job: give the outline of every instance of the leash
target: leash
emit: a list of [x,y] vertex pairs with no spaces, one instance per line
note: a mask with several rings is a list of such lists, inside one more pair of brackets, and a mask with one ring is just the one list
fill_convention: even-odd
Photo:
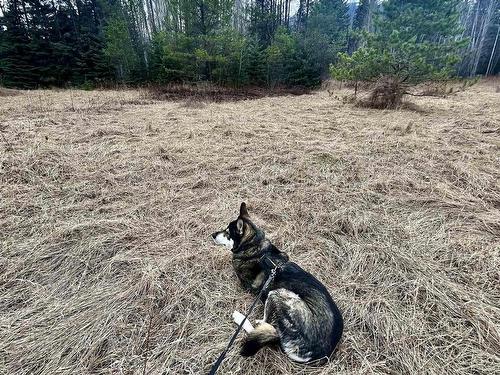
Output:
[[270,274],[268,278],[257,296],[253,302],[244,318],[234,333],[225,349],[220,355],[217,360],[213,365],[208,375],[215,375],[218,369],[222,363],[226,355],[233,344],[237,336],[241,330],[244,324],[248,317],[252,312],[257,302],[273,280],[275,278],[278,267],[275,263],[270,260],[275,267],[272,269]]

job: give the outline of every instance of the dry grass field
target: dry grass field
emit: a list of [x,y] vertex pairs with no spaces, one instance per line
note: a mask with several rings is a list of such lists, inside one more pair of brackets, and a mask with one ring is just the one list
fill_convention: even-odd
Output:
[[[235,328],[230,315],[235,310],[246,311],[254,297],[242,290],[231,267],[229,251],[215,246],[208,235],[236,217],[240,201],[247,201],[251,214],[277,246],[325,283],[345,316],[345,332],[339,349],[324,368],[294,364],[277,350],[266,349],[248,360],[231,351],[218,374],[500,374],[500,97],[494,82],[484,82],[447,98],[413,98],[418,110],[381,111],[356,107],[325,92],[222,103],[151,100],[139,91],[59,91],[5,92],[0,98],[0,374],[206,374]],[[261,318],[261,305],[251,319]]]

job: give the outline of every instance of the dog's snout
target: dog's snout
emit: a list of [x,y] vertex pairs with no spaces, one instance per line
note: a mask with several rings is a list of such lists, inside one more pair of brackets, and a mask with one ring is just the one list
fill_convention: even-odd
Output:
[[212,238],[215,239],[216,238],[218,233],[216,232],[215,232],[211,234]]

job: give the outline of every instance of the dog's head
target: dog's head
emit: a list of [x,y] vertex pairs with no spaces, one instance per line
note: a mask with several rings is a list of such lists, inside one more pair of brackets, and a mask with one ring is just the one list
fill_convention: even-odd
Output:
[[223,245],[235,252],[241,244],[253,238],[256,233],[257,229],[250,220],[245,202],[241,203],[239,217],[235,220],[230,222],[226,229],[213,233],[212,236],[216,244]]

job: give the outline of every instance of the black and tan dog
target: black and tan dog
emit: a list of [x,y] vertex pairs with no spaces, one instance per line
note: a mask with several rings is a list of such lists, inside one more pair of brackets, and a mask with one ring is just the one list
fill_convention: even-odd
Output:
[[[324,285],[314,277],[296,264],[290,261],[287,255],[276,248],[265,236],[264,232],[250,220],[245,203],[241,203],[239,218],[229,223],[227,229],[211,234],[217,244],[226,245],[233,253],[233,266],[243,286],[254,292],[259,292],[275,265],[279,265],[276,275],[266,292],[262,296],[262,301],[265,305],[263,319],[257,322],[256,329],[247,320],[243,327],[248,335],[241,349],[241,355],[252,356],[265,345],[278,344],[291,360],[305,363],[329,357],[337,346],[343,331],[343,320],[340,312]],[[244,317],[241,313],[235,311],[233,317],[236,323],[240,324]]]

